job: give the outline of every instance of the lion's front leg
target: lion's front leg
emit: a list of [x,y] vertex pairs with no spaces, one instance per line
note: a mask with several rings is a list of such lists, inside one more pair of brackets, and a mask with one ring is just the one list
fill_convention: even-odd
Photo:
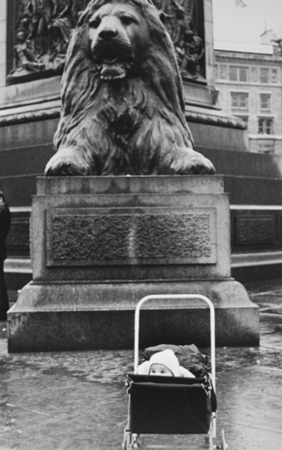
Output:
[[172,158],[170,162],[170,172],[174,174],[183,175],[196,175],[207,174],[211,175],[216,173],[215,168],[210,160],[205,157],[201,154],[195,151],[191,148],[179,148],[172,153]]
[[58,150],[56,154],[50,159],[46,166],[44,171],[46,176],[80,176],[91,175],[93,172],[92,164],[92,160],[86,152],[83,152],[79,149],[70,147],[66,147]]

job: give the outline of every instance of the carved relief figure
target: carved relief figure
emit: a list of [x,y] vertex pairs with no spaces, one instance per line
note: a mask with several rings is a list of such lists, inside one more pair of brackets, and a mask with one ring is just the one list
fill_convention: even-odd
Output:
[[204,48],[202,40],[196,31],[194,21],[193,19],[197,13],[196,4],[196,0],[153,0],[153,2],[157,8],[162,10],[165,14],[166,19],[165,23],[174,44],[177,55],[178,62],[180,67],[182,76],[196,79],[201,75],[201,68],[200,64],[204,54]]
[[43,0],[33,0],[28,3],[27,8],[30,13],[31,17],[31,21],[32,25],[30,34],[27,39],[34,42],[34,52],[37,57],[41,57],[48,49],[48,22],[51,20],[52,8],[51,0],[43,2]]
[[70,37],[72,27],[71,6],[71,1],[66,1],[60,5],[59,5],[57,0],[53,0],[54,8],[53,13],[53,17],[48,27],[51,34],[53,48],[56,53],[65,54],[66,52]]
[[40,71],[44,69],[44,64],[39,61],[34,54],[33,50],[29,46],[29,42],[26,38],[24,31],[19,30],[17,34],[17,43],[15,47],[16,61],[16,70],[19,71],[25,70],[30,71]]
[[181,39],[175,47],[178,57],[181,73],[185,76],[187,72],[194,78],[198,78],[200,71],[200,61],[202,57],[204,52],[203,48],[202,41],[193,31],[193,25],[194,24],[190,23],[189,27],[186,28],[183,34]]
[[184,102],[181,78],[172,41],[161,20],[163,17],[149,0],[92,0],[80,18],[69,45],[62,81],[62,106],[61,117],[54,139],[56,153],[47,164],[45,171],[46,175],[80,175],[195,174],[214,173],[214,168],[211,162],[193,149],[193,140],[184,116]]

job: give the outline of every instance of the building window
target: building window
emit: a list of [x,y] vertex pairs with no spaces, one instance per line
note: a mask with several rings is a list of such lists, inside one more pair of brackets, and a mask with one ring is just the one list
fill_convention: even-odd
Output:
[[258,121],[258,133],[261,134],[265,134],[269,135],[273,134],[273,119],[271,118],[259,118]]
[[225,65],[219,65],[218,68],[218,78],[221,80],[226,80],[227,78],[227,66]]
[[244,82],[246,82],[248,79],[248,68],[243,67],[239,67],[238,69],[239,75],[239,81]]
[[237,68],[233,66],[230,66],[229,71],[229,75],[230,81],[237,81]]
[[236,92],[231,92],[231,108],[234,109],[241,109],[248,110],[248,93]]
[[258,82],[258,68],[256,67],[252,67],[251,70],[251,81],[254,82]]
[[272,68],[271,77],[271,82],[274,83],[278,83],[278,70],[276,68]]
[[267,68],[261,68],[260,71],[260,82],[263,83],[269,83],[269,69]]
[[261,93],[260,96],[260,110],[266,112],[270,112],[271,110],[271,95],[269,94]]
[[243,67],[231,66],[229,68],[229,77],[230,81],[234,81],[247,82],[248,80],[248,69],[247,67]]

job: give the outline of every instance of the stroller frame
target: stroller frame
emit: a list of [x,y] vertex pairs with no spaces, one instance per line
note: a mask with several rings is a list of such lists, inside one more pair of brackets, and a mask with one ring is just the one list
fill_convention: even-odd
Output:
[[[134,374],[128,374],[129,384],[128,392],[129,396],[128,419],[128,423],[124,433],[123,450],[129,450],[139,447],[141,443],[140,434],[205,434],[205,446],[200,446],[209,450],[221,449],[227,450],[228,446],[225,440],[224,430],[221,431],[221,445],[216,446],[216,413],[210,411],[204,412],[207,404],[207,409],[211,408],[211,401],[204,402],[203,394],[212,390],[215,395],[216,383],[215,340],[215,312],[214,307],[210,299],[203,295],[197,294],[154,294],[143,297],[137,304],[135,309],[134,332]],[[174,377],[159,377],[147,375],[138,375],[140,320],[140,311],[144,303],[150,300],[157,300],[174,299],[199,300],[205,302],[210,311],[210,343],[211,375],[205,378],[195,378],[191,379]],[[139,420],[142,419],[142,412],[138,415],[136,404],[145,397],[149,398],[156,395],[157,391],[161,391],[155,398],[157,402],[161,400],[164,392],[168,391],[168,399],[172,399],[174,392],[178,395],[178,401],[192,394],[192,407],[196,407],[195,416],[194,413],[192,419],[198,415],[199,422],[199,414],[203,411],[205,425],[197,425],[194,430],[192,420],[192,426],[184,424],[177,426],[176,432],[170,427],[169,431],[160,431],[160,426],[154,432],[154,425],[151,427],[147,425],[139,425]],[[150,412],[154,405],[154,399],[149,407]],[[166,430],[168,430],[168,422],[165,423]],[[200,395],[199,400],[199,409],[198,404],[197,395]],[[133,397],[138,399],[133,402]],[[204,430],[208,425],[208,431]],[[132,413],[135,417],[133,421]]]

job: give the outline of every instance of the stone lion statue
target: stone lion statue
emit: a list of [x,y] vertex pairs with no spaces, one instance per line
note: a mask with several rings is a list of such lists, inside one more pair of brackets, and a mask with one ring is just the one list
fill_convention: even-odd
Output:
[[162,21],[162,15],[149,0],[92,0],[82,14],[69,44],[62,81],[62,104],[61,117],[54,138],[55,153],[46,166],[45,172],[46,176],[91,175],[211,174],[215,171],[211,162],[199,153],[193,150],[193,140],[184,115],[184,98],[182,85],[173,45]]

